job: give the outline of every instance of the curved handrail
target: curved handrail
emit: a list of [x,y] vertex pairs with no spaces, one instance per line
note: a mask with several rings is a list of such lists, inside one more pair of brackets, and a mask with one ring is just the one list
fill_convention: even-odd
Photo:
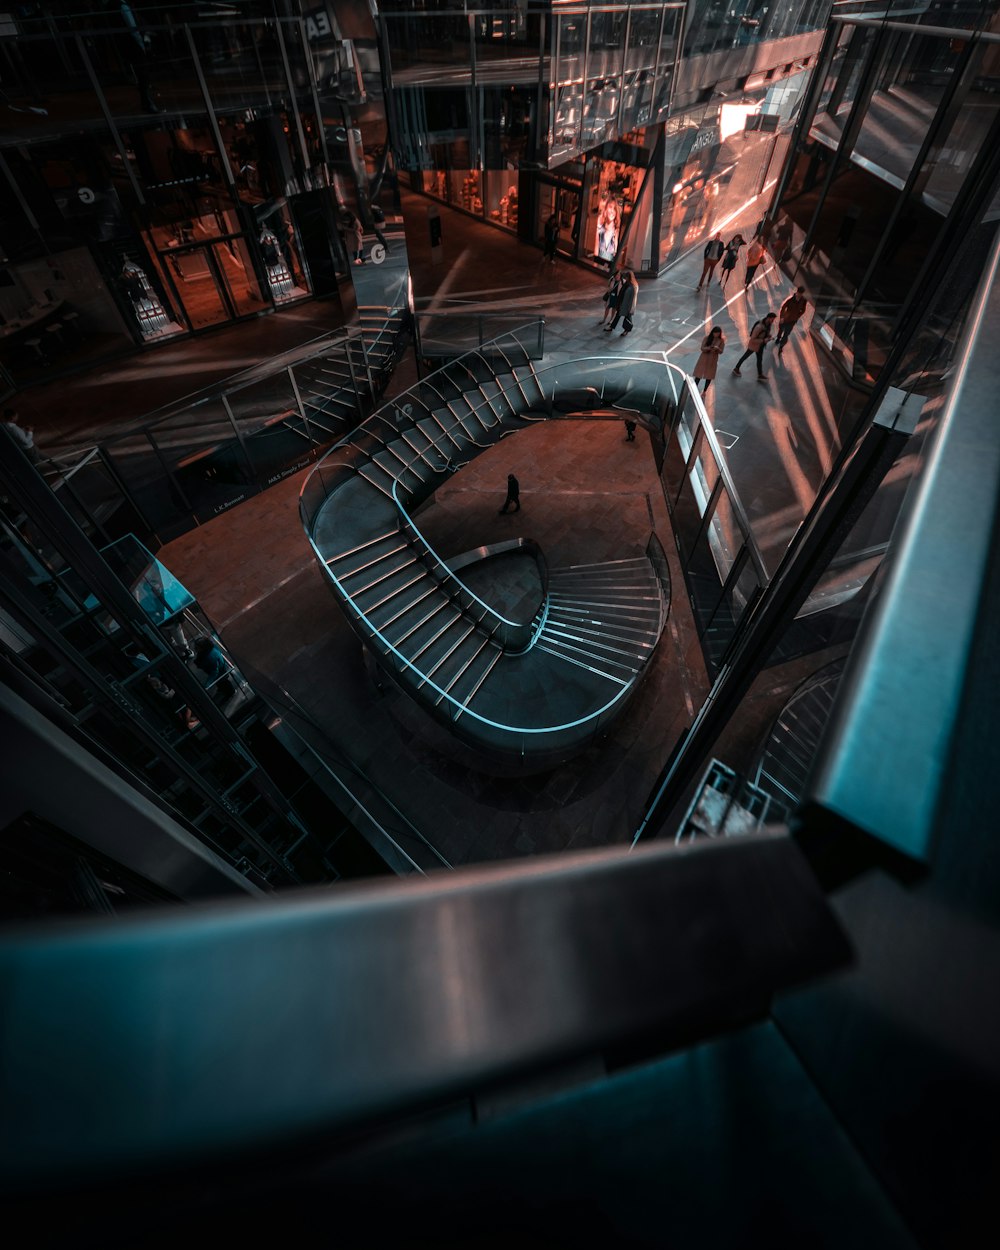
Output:
[[625,686],[603,705],[586,716],[556,726],[521,726],[495,721],[459,703],[450,693],[443,689],[385,637],[383,633],[371,623],[354,601],[350,593],[337,576],[326,566],[321,552],[310,535],[309,541],[321,565],[325,566],[326,574],[338,589],[345,603],[360,621],[364,621],[370,636],[377,639],[385,650],[385,654],[399,661],[401,670],[410,671],[420,678],[421,684],[429,687],[458,710],[455,720],[461,715],[474,719],[484,726],[501,731],[503,735],[516,734],[535,735],[556,733],[572,729],[598,719],[611,709],[630,691]]
[[482,612],[481,622],[483,618],[491,618],[494,623],[489,632],[491,637],[499,633],[506,650],[507,645],[525,649],[530,645],[532,622],[519,622],[511,621],[477,595],[457,575],[430,544],[401,503],[397,494],[397,483],[393,482],[392,494],[407,529],[431,558],[430,570],[444,584],[450,581],[455,583],[461,593],[471,599]]
[[[661,353],[606,354],[568,357],[538,368],[530,361],[511,363],[503,348],[517,341],[517,331],[508,331],[497,339],[444,364],[408,391],[394,397],[319,460],[303,483],[300,495],[300,513],[312,548],[343,602],[365,636],[378,643],[384,659],[401,674],[412,674],[422,691],[434,692],[434,711],[455,723],[461,716],[500,736],[499,746],[513,736],[536,741],[543,735],[555,740],[589,724],[595,731],[635,686],[625,682],[612,696],[577,718],[553,725],[518,725],[496,721],[458,700],[391,642],[361,609],[316,544],[312,528],[323,504],[313,512],[305,501],[314,478],[320,478],[328,460],[353,449],[356,454],[369,455],[358,443],[372,422],[371,437],[378,441],[376,427],[400,436],[422,418],[408,419],[402,410],[409,394],[435,424],[441,424],[423,397],[429,389],[447,409],[451,405],[432,383],[436,375],[455,384],[448,371],[463,366],[474,382],[479,380],[466,364],[476,360],[490,368],[490,378],[511,411],[505,416],[496,413],[488,399],[473,408],[466,391],[459,392],[470,411],[488,410],[494,417],[487,428],[501,434],[508,420],[527,421],[522,414],[537,411],[537,402],[529,401],[515,369],[526,369],[543,398],[548,394],[548,415],[553,417],[551,398],[564,380],[581,387],[580,368],[593,367],[599,374],[601,402],[609,408],[628,397],[646,411],[677,397],[688,376]],[[409,468],[401,459],[399,472],[390,474],[391,484],[384,492],[400,514],[401,526],[431,559],[422,562],[436,578],[447,595],[449,585],[480,613],[477,626],[485,619],[493,624],[483,631],[509,654],[521,654],[530,648],[545,623],[548,595],[546,590],[542,608],[528,624],[510,621],[471,590],[447,565],[423,535],[406,508],[416,496],[397,480]],[[496,373],[486,356],[488,352],[499,353],[510,371],[515,385]],[[494,444],[479,443],[465,428],[459,413],[453,413],[465,446],[483,449]],[[434,472],[439,475],[457,467],[436,440],[427,440],[446,465]],[[609,371],[627,371],[623,386],[609,386]],[[422,452],[409,461],[412,466],[426,458]],[[637,366],[643,366],[644,386],[637,378]],[[449,430],[441,426],[442,439],[449,439]],[[399,492],[410,495],[405,506]],[[573,412],[557,414],[561,418],[572,417]],[[398,414],[395,423],[386,412]],[[323,489],[323,503],[331,493]]]
[[[548,593],[550,581],[548,563],[542,548],[534,539],[523,536],[476,549],[475,563],[481,561],[516,552],[527,552],[534,560],[540,577],[541,589],[539,606],[532,615],[531,622],[534,628],[526,650],[530,649],[544,625],[548,615]],[[467,553],[467,558],[452,559],[448,564],[453,573],[457,569],[473,562],[472,553]]]

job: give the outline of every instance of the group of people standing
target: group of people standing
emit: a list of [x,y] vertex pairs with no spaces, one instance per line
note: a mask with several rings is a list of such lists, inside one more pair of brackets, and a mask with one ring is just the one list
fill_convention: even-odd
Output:
[[634,273],[626,268],[612,272],[603,296],[605,307],[603,315],[599,322],[607,333],[613,331],[621,320],[623,324],[622,337],[631,332],[634,324],[634,315],[637,307],[638,283]]
[[[794,327],[804,314],[807,304],[804,286],[800,286],[782,304],[778,313],[769,312],[751,326],[746,349],[732,370],[732,376],[741,377],[741,365],[753,355],[756,359],[758,381],[766,383],[767,377],[763,364],[765,348],[772,339],[774,324],[777,319],[778,328],[774,343],[779,359]],[[721,326],[714,326],[702,342],[699,357],[693,372],[696,388],[703,382],[705,394],[716,377],[720,356],[726,345],[726,339]]]
[[747,246],[744,289],[749,288],[767,255],[765,243],[760,227],[748,245],[740,233],[735,234],[727,244],[723,241],[721,233],[716,232],[706,245],[703,252],[703,269],[696,290],[700,291],[710,285],[717,266],[721,265],[720,287],[724,289],[737,264],[741,248]]
[[[766,245],[770,232],[770,221],[763,217],[757,224],[749,245],[739,232],[726,243],[719,232],[715,233],[705,246],[703,253],[703,267],[697,291],[711,284],[717,267],[721,266],[720,285],[724,288],[737,263],[741,250],[747,247],[744,288],[749,288],[767,257]],[[807,304],[804,287],[800,286],[781,305],[778,313],[768,312],[751,326],[745,351],[732,370],[733,377],[741,377],[741,367],[752,355],[756,360],[758,381],[765,382],[764,351],[773,340],[779,359],[794,327],[804,314]],[[629,268],[612,271],[602,297],[605,307],[599,323],[608,333],[623,321],[622,336],[631,332],[637,303],[638,285],[635,275]],[[726,338],[721,326],[715,325],[703,340],[693,374],[697,387],[706,393],[717,375],[719,359],[726,346]]]

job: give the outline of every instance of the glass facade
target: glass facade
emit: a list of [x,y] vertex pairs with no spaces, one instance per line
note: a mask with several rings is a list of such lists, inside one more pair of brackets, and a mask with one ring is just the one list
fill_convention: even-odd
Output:
[[745,92],[738,102],[711,103],[668,120],[665,127],[663,208],[659,241],[659,263],[662,268],[716,229],[721,230],[756,197],[775,184],[788,148],[790,128],[800,106],[808,75],[801,72],[753,93]]
[[8,133],[0,166],[0,362],[17,385],[109,354],[258,315],[310,295],[329,293],[348,266],[335,229],[317,230],[317,194],[329,200],[326,219],[354,205],[360,165],[346,127],[322,115],[319,91],[344,90],[343,60],[352,40],[334,40],[329,20],[276,19],[253,6],[239,20],[204,21],[187,8],[127,6],[76,11],[55,21],[18,14],[0,32]]
[[717,52],[815,30],[827,20],[831,5],[825,0],[800,0],[796,3],[776,4],[771,0],[690,0],[684,55]]
[[[526,14],[497,8],[471,15],[450,8],[432,13],[390,12],[383,16],[390,55],[398,157],[416,189],[541,244],[543,223],[554,210],[560,221],[559,252],[602,268],[626,257],[641,274],[656,275],[710,224],[731,214],[776,178],[804,83],[804,67],[818,49],[825,4],[790,4],[778,12],[756,6],[607,5],[566,3]],[[758,55],[742,64],[739,47],[789,34],[802,35],[791,62],[760,69]],[[677,75],[683,78],[679,102],[718,97],[669,117]],[[728,49],[736,60],[697,64],[694,53]],[[720,74],[729,62],[737,78],[720,84]],[[684,71],[676,69],[683,39]]]
[[[836,432],[834,461],[788,549],[758,544],[733,507],[734,486],[720,470],[712,436],[696,404],[675,413],[662,471],[707,664],[717,675],[740,661],[740,646],[755,623],[742,620],[754,595],[762,595],[759,622],[783,572],[803,571],[796,611],[767,636],[762,659],[754,658],[751,680],[709,752],[769,795],[793,807],[802,797],[842,672],[866,614],[883,592],[882,565],[909,496],[917,487],[942,417],[956,403],[962,375],[964,332],[1000,225],[1000,108],[997,90],[1000,37],[962,38],[962,31],[845,19],[832,25],[772,202],[771,251],[789,279],[803,283],[816,305],[810,332],[827,418]],[[690,784],[663,814],[668,828],[680,820],[694,793]],[[743,573],[734,569],[741,541],[750,550]]]
[[[876,381],[897,348],[900,323],[912,301],[913,277],[954,231],[952,216],[997,125],[996,91],[1000,78],[1000,37],[988,34],[975,41],[953,38],[935,29],[845,22],[834,28],[826,44],[821,91],[799,135],[777,205],[776,226],[783,265],[808,283],[826,339],[851,377],[864,383]],[[938,294],[935,329],[928,337],[939,363],[953,350],[977,266],[956,271]],[[991,213],[967,227],[972,252],[985,252],[993,227]],[[913,365],[923,368],[929,361],[914,358]]]

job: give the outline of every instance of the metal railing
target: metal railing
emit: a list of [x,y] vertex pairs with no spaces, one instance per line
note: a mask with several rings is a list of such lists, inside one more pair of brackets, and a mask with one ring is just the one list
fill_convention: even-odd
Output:
[[165,542],[197,524],[203,523],[309,465],[323,450],[357,424],[375,406],[396,361],[404,325],[398,316],[372,335],[355,328],[337,330],[157,410],[95,444],[54,454],[44,468],[51,485],[74,493],[81,512],[108,539],[141,529]]
[[[659,355],[581,357],[555,362],[539,370],[529,363],[524,379],[519,379],[506,354],[513,340],[528,361],[528,351],[517,333],[505,334],[502,345],[490,344],[490,359],[475,350],[458,359],[481,369],[489,367],[491,385],[497,387],[508,414],[494,423],[495,441],[508,429],[519,428],[525,412],[537,419],[559,416],[586,415],[619,418],[622,413],[647,413],[646,423],[661,432],[666,411],[677,406],[676,395],[691,384],[682,370]],[[525,757],[577,748],[599,735],[620,709],[638,681],[623,682],[610,698],[602,698],[573,718],[547,725],[513,724],[486,717],[455,697],[394,644],[366,615],[334,570],[316,539],[317,519],[347,474],[359,472],[349,461],[357,439],[354,435],[331,450],[304,482],[300,498],[300,515],[316,555],[355,628],[376,649],[382,662],[407,684],[416,684],[432,710],[480,745]],[[423,543],[441,577],[442,591],[461,603],[465,596],[494,621],[492,632],[503,646],[502,618],[484,603],[436,556],[401,503],[395,484],[384,492],[392,498],[405,527]],[[384,426],[389,410],[403,418],[408,400],[404,393],[363,424],[357,434],[363,435],[368,424]],[[446,365],[412,390],[432,386],[435,377],[450,378]],[[409,492],[411,505],[431,494],[437,482],[431,481],[422,495]],[[498,353],[508,364],[507,374],[496,371]],[[441,481],[451,469],[447,464],[436,472]],[[531,633],[537,637],[537,620],[532,620]],[[509,418],[518,421],[516,426],[505,424]],[[469,378],[476,376],[476,369],[468,369]]]
[[662,479],[699,633],[709,668],[717,669],[744,616],[770,580],[760,548],[728,466],[727,460],[697,388],[686,375],[676,391],[676,403],[666,437]]
[[[526,324],[523,314],[515,313],[506,314],[482,309],[481,305],[463,305],[462,301],[449,301],[444,310],[417,310],[414,315],[414,330],[417,355],[423,360],[431,361],[457,357],[475,349],[481,349],[488,343],[499,338],[509,331],[523,332]],[[544,316],[538,316],[533,323],[536,328],[536,336],[533,344],[525,337],[523,342],[531,360],[541,360],[544,355]]]

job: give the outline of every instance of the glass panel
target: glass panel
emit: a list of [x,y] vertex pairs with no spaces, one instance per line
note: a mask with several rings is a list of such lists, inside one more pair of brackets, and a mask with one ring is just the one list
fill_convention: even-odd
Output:
[[[200,63],[215,109],[259,107],[262,98],[284,98],[287,94],[276,24],[269,21],[255,24],[231,23],[206,26],[195,24],[191,28]],[[306,71],[296,33],[286,24],[283,28],[292,69],[298,81],[303,81]]]
[[400,85],[418,82],[431,82],[440,77],[441,67],[471,66],[470,30],[467,16],[460,12],[443,14],[420,13],[411,15],[387,14],[383,16],[389,44],[394,81]]
[[[249,315],[260,311],[264,303],[245,241],[239,238],[232,238],[223,243],[215,244],[213,250],[217,268],[223,279],[232,305],[237,315]],[[283,298],[292,298],[293,285],[279,253],[280,274],[268,273],[272,291],[275,291],[276,279],[283,280],[284,288],[289,292]]]
[[[707,538],[711,548],[720,580],[724,582],[728,578],[737,554],[743,545],[744,537],[738,525],[730,497],[724,489],[719,496],[707,530]],[[713,472],[718,473],[713,460],[712,465]]]
[[265,483],[285,475],[285,469],[307,461],[315,444],[299,412],[295,392],[287,372],[282,371],[228,395],[231,412],[242,437],[243,445],[255,480]]
[[559,231],[557,248],[559,252],[572,254],[574,250],[572,233],[578,218],[580,202],[580,191],[575,188],[540,182],[538,186],[537,207],[536,239],[539,243],[543,242],[546,222],[552,213],[556,214]]
[[181,299],[188,319],[193,329],[204,328],[228,320],[229,312],[219,284],[218,272],[213,263],[209,247],[182,247],[160,254],[170,268],[173,284]]
[[33,381],[43,376],[54,365],[60,367],[132,346],[132,340],[122,315],[87,248],[82,247],[4,267],[5,283],[0,289],[0,362],[17,382]]
[[536,72],[540,38],[539,13],[526,13],[521,5],[512,8],[476,13],[473,25],[474,30],[477,77],[478,81],[490,81],[496,72],[509,74],[518,62],[525,62],[525,72]]

